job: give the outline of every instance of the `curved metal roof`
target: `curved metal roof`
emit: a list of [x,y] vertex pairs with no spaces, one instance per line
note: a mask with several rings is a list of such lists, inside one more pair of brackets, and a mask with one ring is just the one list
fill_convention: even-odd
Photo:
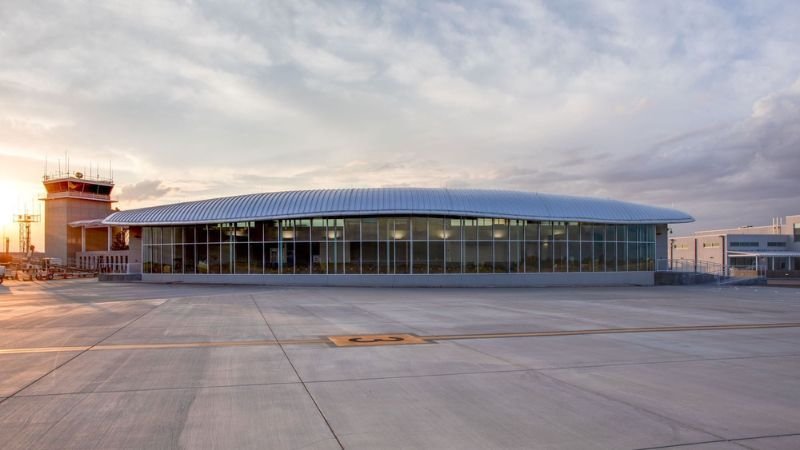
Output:
[[370,188],[366,189],[337,189],[292,191],[252,194],[173,204],[116,212],[102,221],[108,225],[160,225],[297,218],[390,215],[434,215],[591,222],[602,223],[681,223],[694,221],[693,217],[681,211],[614,200],[513,191],[467,189],[421,188]]

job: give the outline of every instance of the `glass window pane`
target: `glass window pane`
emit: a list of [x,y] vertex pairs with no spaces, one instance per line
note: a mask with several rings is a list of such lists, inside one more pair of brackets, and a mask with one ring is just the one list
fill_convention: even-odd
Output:
[[504,219],[493,219],[493,228],[492,235],[494,240],[508,240],[509,236],[508,227],[508,221]]
[[457,218],[455,219],[451,218],[451,219],[446,220],[446,239],[454,241],[460,241],[462,236],[461,218]]
[[249,252],[248,245],[245,241],[244,243],[237,243],[231,248],[235,251],[234,260],[234,273],[241,274],[249,274]]
[[[377,218],[363,218],[362,221],[362,238],[364,242],[371,241],[378,241],[378,222]],[[378,262],[375,258],[373,262]]]
[[629,242],[627,246],[627,259],[628,257],[627,270],[630,271],[638,271],[638,244]]
[[551,222],[542,222],[540,225],[540,241],[552,241],[553,237],[553,228]]
[[509,273],[515,273],[524,271],[524,241],[515,241],[513,240],[509,242]]
[[345,219],[344,221],[345,239],[348,241],[352,241],[357,242],[361,240],[361,220],[356,218],[357,219]]
[[363,259],[362,262],[362,273],[367,274],[373,274],[378,273],[378,242],[363,242],[361,249]]
[[[496,239],[494,242],[494,273],[505,273],[509,272],[509,241],[501,239]],[[496,226],[494,232],[496,236],[499,232]]]
[[161,233],[162,244],[167,245],[172,244],[174,241],[174,234],[173,227],[162,227],[162,235]]
[[410,226],[411,218],[393,218],[393,227],[392,231],[389,236],[395,240],[410,240]]
[[539,232],[540,224],[537,222],[532,222],[530,221],[526,223],[525,232],[525,241],[535,241],[539,240]]
[[557,241],[553,244],[554,248],[553,271],[556,272],[567,272],[567,245],[566,241]]
[[208,237],[207,226],[205,225],[198,225],[196,226],[195,227],[195,238],[197,243],[204,243],[208,242]]
[[217,274],[221,273],[220,266],[221,268],[221,264],[220,243],[213,243],[208,245],[208,258],[209,262],[208,273],[213,274]]
[[464,241],[464,273],[473,273],[477,272],[478,268],[477,242],[473,240],[469,241]]
[[627,228],[627,241],[632,242],[634,242],[638,240],[638,230],[636,225],[628,225]]
[[445,219],[441,218],[432,217],[428,219],[429,225],[429,239],[433,241],[436,240],[443,240],[445,237],[445,227],[444,223]]
[[447,273],[459,273],[462,271],[461,264],[461,242],[450,240],[446,242],[446,269]]
[[603,241],[595,241],[594,246],[594,251],[593,255],[594,259],[594,272],[601,272],[605,271],[605,246]]
[[152,259],[152,273],[162,273],[161,252],[162,246],[158,245],[151,247]]
[[552,227],[553,239],[556,241],[566,241],[566,224],[563,222],[553,222]]
[[581,244],[581,272],[591,272],[594,270],[593,265],[593,245],[592,241],[582,241]]
[[324,219],[316,218],[311,220],[310,240],[315,241],[322,241],[326,240],[326,220]]
[[233,273],[234,267],[234,252],[233,245],[229,243],[223,243],[220,247],[221,251],[220,256],[220,265],[222,274],[229,274]]
[[606,271],[617,271],[616,264],[616,255],[617,243],[609,240],[606,244]]
[[142,269],[144,273],[152,273],[153,269],[152,268],[152,250],[151,246],[147,245],[143,245],[143,249],[142,251],[143,255],[143,259],[142,261],[143,265]]
[[264,232],[264,238],[266,241],[277,242],[279,239],[279,227],[280,221],[268,221],[263,224]]
[[581,222],[580,227],[581,242],[591,242],[593,239],[592,232],[593,234],[593,229],[592,224],[582,223]]
[[[413,268],[412,266],[413,273],[417,273],[421,274],[428,273],[428,246],[426,241],[419,242],[414,240],[413,245]],[[417,236],[416,228],[413,229],[414,236]],[[413,227],[417,227],[417,223],[415,219]]]
[[186,243],[194,243],[196,242],[195,233],[195,227],[193,226],[186,226],[184,227],[183,228],[183,242]]
[[[249,245],[249,253],[250,257],[249,264],[249,273],[254,274],[264,274],[264,244],[260,242],[251,242]],[[259,224],[256,228],[263,229]]]
[[[440,240],[436,241],[431,241],[429,245],[429,273],[437,274],[444,273],[444,242]],[[433,237],[433,232],[430,233]]]
[[477,230],[477,219],[465,218],[463,221],[463,239],[466,241],[473,241],[477,240],[478,233]]
[[389,260],[393,255],[393,249],[390,245],[390,241],[388,241],[387,231],[385,226],[381,226],[381,224],[385,224],[379,220],[379,235],[384,238],[378,242],[378,273],[383,274],[389,273]]
[[311,273],[318,274],[323,274],[328,273],[327,262],[327,244],[324,242],[313,242],[310,244],[311,254]]
[[626,246],[628,245],[624,242],[618,241],[616,246],[617,248],[617,271],[626,271],[627,269]]
[[612,224],[607,224],[606,227],[606,240],[609,241],[615,241],[616,239],[616,232],[617,226]]
[[580,248],[581,244],[577,241],[570,241],[568,244],[568,272],[580,272]]
[[[294,221],[295,229],[295,241],[308,241],[310,238],[311,219],[300,219]],[[309,267],[307,262],[305,267]],[[306,250],[306,254],[308,254],[308,250]]]
[[[298,274],[308,274],[311,270],[311,243],[305,242],[295,241],[294,255],[295,273]],[[306,236],[310,235],[309,234],[310,223],[305,229]],[[296,224],[296,230],[299,228],[305,226]]]
[[[649,270],[650,259],[650,255],[648,253],[650,245],[646,243],[639,243],[639,259],[638,270],[643,271]],[[641,237],[646,238],[646,235]]]
[[540,268],[541,272],[554,272],[553,262],[553,245],[551,241],[542,241],[540,251]]
[[[540,263],[539,250],[539,241],[534,241],[529,240],[525,242],[525,272],[539,272]],[[529,228],[531,227],[527,227],[526,232]]]
[[410,273],[411,267],[410,253],[411,249],[411,245],[409,241],[394,241],[394,256],[395,262],[394,273],[406,274]]
[[524,221],[520,220],[509,220],[509,240],[524,240]]
[[249,237],[249,242],[262,242],[264,239],[264,222],[251,222],[248,229]]
[[209,272],[208,248],[208,245],[204,243],[195,245],[197,265],[196,263],[196,273],[200,274],[204,274]]
[[486,218],[477,218],[478,224],[478,240],[493,240],[492,231],[492,219]]
[[280,220],[280,241],[294,241],[296,236],[295,234],[294,221],[292,220]]
[[208,238],[208,242],[212,242],[216,243],[221,242],[222,238],[222,234],[220,224],[208,224],[207,227]]
[[[293,274],[295,271],[295,242],[293,241],[283,242],[279,249],[280,256],[279,254],[280,269],[282,274]],[[288,234],[293,236],[293,223],[290,229],[283,228],[283,224],[282,222],[281,234],[284,235]]]
[[603,242],[605,239],[605,225],[603,224],[595,224],[593,228],[593,240],[596,242]]
[[481,273],[492,273],[494,269],[493,268],[493,245],[492,241],[477,241],[478,249],[478,258],[479,264],[478,271]]
[[278,243],[273,242],[264,244],[264,258],[265,262],[264,269],[264,273],[271,274],[275,274],[280,273],[280,247]]
[[578,222],[567,222],[567,239],[573,241],[580,241],[580,227]]
[[427,218],[421,217],[413,217],[412,220],[412,226],[413,240],[418,241],[422,241],[427,240]]
[[616,240],[619,242],[626,241],[626,226],[624,225],[617,225],[616,228],[617,232],[616,236]]
[[[343,240],[328,241],[328,265],[329,273],[343,274],[345,269],[345,249]],[[337,230],[337,234],[341,232],[341,230]]]
[[176,244],[173,248],[174,253],[173,254],[173,260],[174,262],[173,266],[173,270],[177,273],[184,273],[185,268],[184,267],[184,245],[180,244]]

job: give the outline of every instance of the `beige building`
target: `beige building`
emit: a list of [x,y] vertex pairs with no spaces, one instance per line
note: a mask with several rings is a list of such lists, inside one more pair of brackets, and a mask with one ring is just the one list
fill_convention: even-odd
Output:
[[718,265],[731,272],[750,270],[765,271],[768,277],[800,277],[800,214],[781,218],[774,218],[771,225],[761,226],[744,226],[739,228],[700,231],[691,236],[670,238],[670,259],[674,261],[686,260],[694,263]]
[[[95,266],[98,261],[112,261],[127,262],[127,250],[119,251],[126,247],[123,229],[102,224],[101,220],[113,213],[111,193],[114,186],[113,180],[85,176],[80,172],[43,176],[43,184],[47,193],[42,199],[45,203],[45,253],[47,257],[58,258],[66,265],[75,266]],[[106,257],[120,257],[110,259]]]

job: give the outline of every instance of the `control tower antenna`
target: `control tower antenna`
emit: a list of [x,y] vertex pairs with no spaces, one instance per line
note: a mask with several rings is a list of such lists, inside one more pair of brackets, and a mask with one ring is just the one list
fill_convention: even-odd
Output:
[[14,215],[14,222],[19,223],[19,251],[22,252],[25,258],[29,258],[32,254],[33,249],[31,243],[31,224],[40,222],[41,216],[37,214],[29,214],[27,211]]

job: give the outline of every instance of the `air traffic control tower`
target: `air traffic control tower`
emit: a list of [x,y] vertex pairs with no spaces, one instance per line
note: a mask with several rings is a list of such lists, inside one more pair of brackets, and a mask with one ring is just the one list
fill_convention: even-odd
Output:
[[[61,258],[64,264],[74,264],[76,254],[81,251],[89,236],[81,235],[87,231],[79,227],[69,226],[76,221],[103,219],[113,212],[111,194],[114,184],[112,179],[88,176],[80,172],[66,173],[43,176],[43,183],[47,193],[42,199],[45,203],[45,252],[48,257]],[[104,240],[101,247],[105,247],[105,233],[91,238]]]

